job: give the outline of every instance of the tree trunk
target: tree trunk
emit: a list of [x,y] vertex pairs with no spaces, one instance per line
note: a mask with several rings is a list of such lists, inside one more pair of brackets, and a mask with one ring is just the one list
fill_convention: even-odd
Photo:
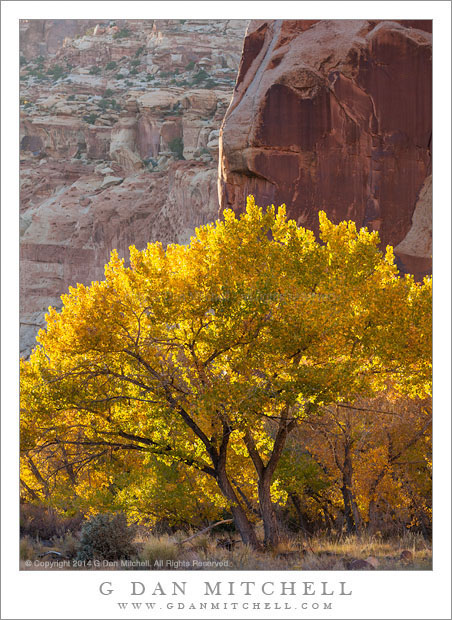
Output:
[[282,454],[288,434],[295,426],[296,422],[295,418],[288,422],[290,408],[287,404],[282,412],[271,455],[266,465],[264,463],[259,453],[253,438],[251,431],[247,431],[244,436],[244,441],[254,465],[258,476],[258,487],[259,507],[264,526],[264,544],[267,546],[275,546],[279,544],[281,540],[281,536],[279,522],[272,503],[270,489],[272,478]]
[[260,549],[260,545],[253,526],[249,520],[244,509],[241,505],[224,469],[220,467],[217,470],[217,482],[223,494],[230,502],[230,509],[233,516],[234,522],[244,543],[256,549]]
[[344,502],[344,514],[347,526],[347,533],[359,533],[360,529],[360,521],[361,521],[358,509],[354,499],[352,487],[353,483],[353,468],[350,444],[346,442],[344,456],[344,463],[342,471],[342,479],[343,483],[341,490]]
[[270,488],[271,482],[271,477],[266,471],[263,476],[259,479],[258,486],[259,505],[264,526],[264,542],[265,546],[270,546],[274,547],[280,543],[281,539],[280,527],[271,498]]
[[295,493],[289,493],[289,496],[292,502],[295,509],[297,515],[298,523],[300,529],[303,533],[303,535],[311,536],[311,533],[308,528],[304,517],[299,496]]
[[368,533],[372,535],[376,534],[377,528],[377,515],[376,502],[374,498],[372,498],[369,503],[368,516]]

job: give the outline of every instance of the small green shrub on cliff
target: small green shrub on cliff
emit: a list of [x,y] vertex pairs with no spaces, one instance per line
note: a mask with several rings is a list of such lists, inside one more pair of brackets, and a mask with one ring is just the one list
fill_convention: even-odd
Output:
[[91,113],[88,115],[83,116],[83,120],[84,120],[89,124],[94,124],[98,117],[95,113]]
[[77,559],[82,560],[89,560],[94,558],[108,560],[116,560],[129,558],[135,554],[136,550],[133,544],[133,540],[135,535],[135,527],[127,525],[127,521],[123,513],[116,514],[99,514],[93,517],[83,525],[81,532],[80,543],[80,548],[77,554]]
[[92,75],[97,75],[101,72],[101,68],[97,66],[92,66],[89,71],[89,74]]
[[117,68],[117,63],[115,61],[111,61],[109,62],[108,62],[105,68],[107,69],[105,70],[113,70]]
[[120,106],[119,105],[116,101],[117,100],[113,99],[102,98],[102,99],[98,101],[97,105],[104,111],[105,111],[110,108],[110,109],[115,110],[120,110]]
[[183,149],[184,147],[182,139],[180,137],[176,138],[175,138],[169,142],[168,146],[170,151],[176,155],[178,159],[184,159],[183,154]]
[[195,74],[192,81],[194,85],[199,83],[209,78],[209,74],[203,69],[200,69],[197,74]]
[[218,83],[214,80],[210,78],[206,80],[205,85],[206,88],[209,89],[215,88],[215,87],[217,84]]
[[113,35],[113,39],[126,38],[131,36],[133,34],[132,33],[129,29],[125,27],[120,30]]
[[65,71],[62,66],[58,65],[53,66],[55,67],[50,68],[47,70],[47,74],[51,76],[54,80],[56,80],[66,75]]

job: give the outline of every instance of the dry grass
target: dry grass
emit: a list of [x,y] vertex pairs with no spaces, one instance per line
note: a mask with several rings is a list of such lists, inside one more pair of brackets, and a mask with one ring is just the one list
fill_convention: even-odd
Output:
[[[323,537],[318,537],[310,541],[310,546],[312,550],[308,552],[298,567],[304,570],[342,570],[347,569],[349,563],[355,560],[365,560],[374,565],[376,570],[432,570],[432,553],[431,544],[421,536],[407,532],[404,536],[383,540],[378,536],[370,536],[366,535],[341,537],[336,539]],[[402,552],[411,552],[404,555],[412,556],[406,559],[402,557]]]
[[142,547],[139,556],[140,560],[148,562],[150,566],[154,566],[156,562],[163,562],[163,569],[167,568],[166,563],[168,561],[175,561],[179,559],[180,553],[179,547],[174,539],[167,535],[162,535],[160,536],[150,536],[142,542]]
[[[146,562],[149,570],[204,570],[349,570],[357,560],[365,560],[370,565],[355,564],[354,570],[432,570],[432,555],[431,544],[422,537],[408,533],[401,537],[384,540],[377,536],[354,536],[336,537],[319,536],[308,541],[296,536],[289,538],[272,550],[256,551],[235,539],[227,539],[218,535],[202,535],[185,544],[180,544],[187,536],[186,532],[177,532],[173,535],[157,535],[141,532],[134,542],[137,549],[137,559]],[[25,570],[45,570],[51,567],[26,566],[24,562],[41,558],[43,553],[50,551],[49,547],[44,547],[37,541],[25,536],[21,541],[20,549],[21,567]],[[54,539],[52,549],[70,558],[75,556],[78,540],[72,535],[68,535]]]
[[20,540],[20,560],[31,560],[35,558],[36,554],[35,546],[33,543],[32,539],[27,536]]

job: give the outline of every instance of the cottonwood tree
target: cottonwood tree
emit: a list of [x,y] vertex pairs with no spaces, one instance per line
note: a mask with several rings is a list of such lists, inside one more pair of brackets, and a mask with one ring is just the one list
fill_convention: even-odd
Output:
[[[324,407],[321,416],[303,420],[291,439],[292,444],[295,440],[299,449],[319,466],[329,483],[328,487],[329,497],[334,499],[335,510],[343,515],[347,533],[360,532],[365,527],[374,532],[378,529],[377,523],[381,522],[383,505],[389,522],[393,525],[404,523],[409,527],[418,527],[428,536],[429,506],[431,502],[431,425],[432,419],[430,399],[391,398],[389,393],[373,399],[360,399],[352,405],[348,403],[332,404]],[[323,507],[326,497],[322,497]]]
[[[79,454],[107,449],[132,452],[144,461],[149,453],[211,477],[227,504],[244,542],[258,548],[259,544],[252,521],[252,500],[242,486],[253,488],[264,527],[266,544],[278,544],[280,529],[273,502],[278,487],[274,475],[289,435],[302,419],[318,416],[325,405],[383,392],[388,383],[411,397],[426,395],[430,389],[431,280],[416,284],[410,275],[399,279],[390,246],[384,255],[379,249],[378,233],[356,228],[352,221],[334,225],[320,212],[320,239],[285,216],[285,208],[261,210],[249,196],[245,213],[239,217],[227,210],[222,221],[199,228],[188,246],[151,244],[143,251],[130,247],[130,267],[113,252],[103,281],[73,288],[63,298],[61,313],[49,308],[47,324],[29,361],[22,364],[23,422],[36,446],[43,442],[78,447]],[[138,459],[136,477],[142,475]]]

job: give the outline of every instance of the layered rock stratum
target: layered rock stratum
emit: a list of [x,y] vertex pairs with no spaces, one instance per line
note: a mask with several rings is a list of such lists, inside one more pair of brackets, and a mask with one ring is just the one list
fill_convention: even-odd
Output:
[[61,307],[61,295],[78,282],[86,284],[103,277],[104,265],[115,247],[124,258],[132,244],[141,249],[153,241],[186,243],[198,226],[216,219],[219,211],[217,184],[219,130],[235,84],[247,22],[239,20],[121,20],[114,22],[75,20],[23,20],[20,25],[21,44],[20,193],[21,266],[20,270],[21,354],[28,356],[49,306]]
[[382,244],[393,244],[400,271],[414,273],[418,279],[431,271],[431,240],[432,22],[419,20],[380,21],[358,20],[251,21],[247,32],[234,95],[221,128],[219,186],[221,208],[242,209],[248,194],[253,194],[260,205],[286,203],[288,215],[302,225],[316,230],[319,212],[322,208],[335,222],[348,218],[379,232]]

